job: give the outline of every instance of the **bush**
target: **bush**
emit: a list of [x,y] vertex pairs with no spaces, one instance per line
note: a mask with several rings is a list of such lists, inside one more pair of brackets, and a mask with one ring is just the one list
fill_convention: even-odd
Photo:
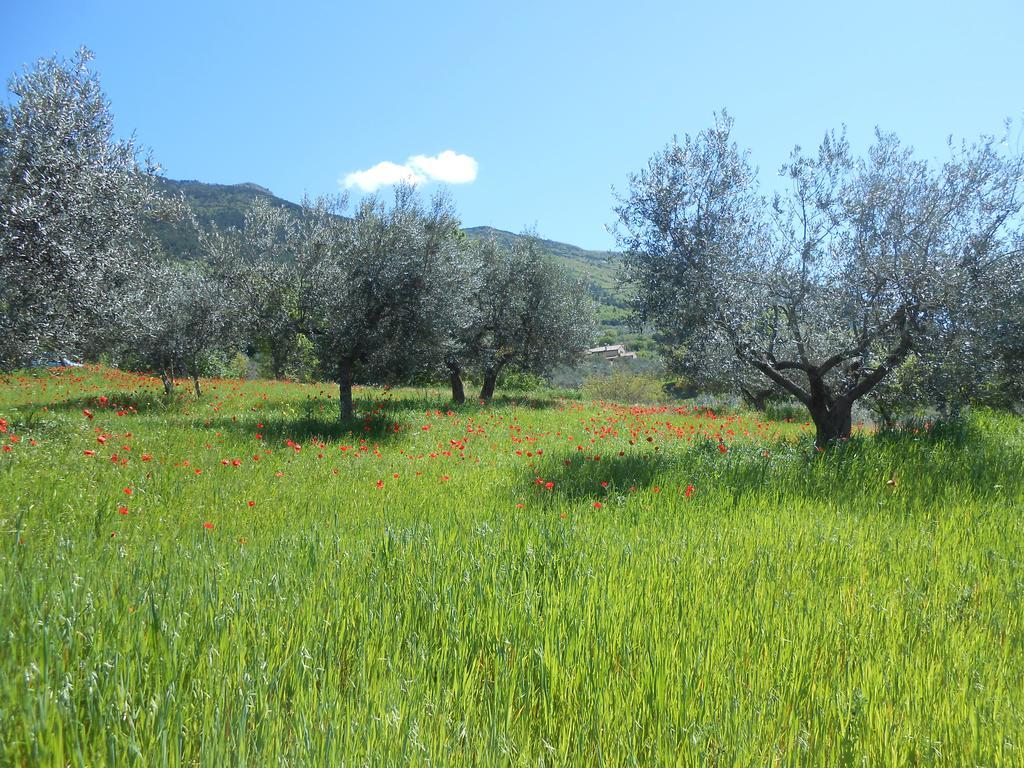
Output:
[[583,383],[581,389],[585,397],[591,399],[618,402],[627,404],[660,402],[666,399],[661,378],[654,375],[623,370],[617,370],[609,375],[588,377]]

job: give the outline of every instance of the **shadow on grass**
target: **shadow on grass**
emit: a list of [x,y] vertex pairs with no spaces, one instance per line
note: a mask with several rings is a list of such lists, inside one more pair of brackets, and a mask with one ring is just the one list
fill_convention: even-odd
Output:
[[169,398],[161,392],[138,390],[131,392],[117,391],[54,401],[27,401],[12,406],[15,410],[29,411],[46,409],[51,412],[60,413],[72,412],[77,413],[88,410],[95,415],[107,412],[125,411],[139,414],[154,411],[162,413],[195,404],[197,402],[192,395],[179,390]]
[[560,498],[572,501],[587,500],[600,501],[609,495],[642,491],[653,486],[656,477],[670,470],[674,461],[659,453],[619,455],[601,457],[598,461],[578,455],[566,454],[548,457],[534,468],[531,474],[523,476],[520,490],[529,488],[543,498]]

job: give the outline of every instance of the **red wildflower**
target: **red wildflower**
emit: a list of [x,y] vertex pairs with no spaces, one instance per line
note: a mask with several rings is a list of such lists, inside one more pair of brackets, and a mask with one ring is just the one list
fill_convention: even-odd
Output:
[[548,490],[553,490],[554,486],[554,482],[548,481],[549,482],[545,483],[545,488]]
[[126,515],[130,512],[129,511],[127,507],[122,505],[123,506],[119,506],[118,511],[120,515]]
[[384,486],[384,482],[381,478],[376,483],[376,487],[381,490]]
[[253,500],[249,500],[247,503],[247,505],[251,508],[255,506],[255,501]]
[[599,502],[594,502],[594,505],[593,505],[595,509],[600,509],[602,506],[603,505]]
[[123,492],[127,495],[132,495],[133,491],[133,489],[129,487],[124,487]]
[[152,457],[151,455],[147,454],[142,454],[141,456],[141,460],[145,462],[151,461]]
[[686,497],[690,497],[696,488],[692,485],[688,485],[685,491],[685,495]]
[[88,449],[83,451],[84,456],[94,456],[96,455],[96,451],[94,450]]
[[212,530],[214,527],[214,523],[213,523],[209,521],[205,521],[203,524],[204,529],[208,530]]

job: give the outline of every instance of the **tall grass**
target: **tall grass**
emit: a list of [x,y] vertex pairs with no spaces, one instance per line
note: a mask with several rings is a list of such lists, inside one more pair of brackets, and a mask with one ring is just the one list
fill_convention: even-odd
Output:
[[860,437],[824,455],[813,451],[807,426],[679,409],[631,408],[545,398],[449,409],[441,393],[361,391],[361,420],[339,428],[329,387],[210,381],[205,399],[164,402],[155,383],[107,370],[12,378],[0,386],[0,411],[10,449],[0,459],[0,765],[102,765],[1004,765],[1024,763],[1024,632],[1020,609],[1024,580],[1024,421],[982,413],[962,427]]

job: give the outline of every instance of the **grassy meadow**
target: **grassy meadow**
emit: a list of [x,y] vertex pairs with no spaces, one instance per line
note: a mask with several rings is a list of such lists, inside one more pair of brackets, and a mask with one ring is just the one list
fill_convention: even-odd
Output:
[[209,381],[198,402],[183,385],[176,401],[165,403],[159,382],[106,368],[17,374],[0,381],[0,763],[4,766],[393,766],[697,766],[1024,765],[1024,419],[979,412],[964,424],[875,436],[862,431],[846,445],[817,454],[808,425],[762,421],[756,414],[717,414],[688,406],[629,407],[536,394],[452,408],[442,391],[357,389],[359,424],[339,427],[335,388],[276,382]]

